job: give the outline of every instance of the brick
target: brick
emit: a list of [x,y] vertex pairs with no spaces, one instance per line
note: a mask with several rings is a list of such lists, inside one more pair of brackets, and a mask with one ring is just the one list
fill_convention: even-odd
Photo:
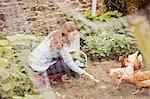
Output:
[[34,21],[38,19],[35,17],[31,17],[33,18],[28,18],[27,21]]
[[5,15],[1,13],[0,14],[0,20],[5,21]]

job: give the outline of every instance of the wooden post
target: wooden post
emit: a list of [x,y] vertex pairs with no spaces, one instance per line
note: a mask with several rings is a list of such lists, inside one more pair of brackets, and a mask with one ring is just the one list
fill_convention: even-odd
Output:
[[92,16],[95,16],[96,14],[96,5],[97,7],[96,3],[97,5],[97,0],[92,0]]

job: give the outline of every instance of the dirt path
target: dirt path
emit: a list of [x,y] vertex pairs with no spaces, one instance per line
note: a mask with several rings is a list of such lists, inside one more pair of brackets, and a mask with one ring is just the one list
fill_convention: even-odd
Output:
[[112,80],[106,72],[106,70],[110,68],[119,67],[121,64],[115,61],[107,61],[103,62],[91,62],[91,66],[85,69],[90,73],[93,74],[96,78],[100,80],[100,83],[97,84],[91,81],[85,77],[82,77],[78,79],[73,79],[73,82],[69,84],[63,84],[53,83],[52,86],[58,97],[58,99],[104,99],[102,98],[107,99],[150,99],[150,94],[148,90],[146,90],[142,93],[137,94],[136,96],[131,94],[137,89],[132,85],[127,84],[121,85],[122,86],[118,89],[115,89],[117,85],[116,86],[116,82]]

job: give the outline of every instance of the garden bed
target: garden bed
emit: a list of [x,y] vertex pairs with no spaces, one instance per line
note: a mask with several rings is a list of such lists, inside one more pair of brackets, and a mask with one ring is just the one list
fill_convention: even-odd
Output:
[[115,89],[117,85],[116,86],[116,82],[112,80],[106,72],[107,69],[111,68],[118,67],[121,65],[119,62],[112,60],[108,61],[100,62],[91,62],[89,67],[85,69],[90,73],[93,74],[99,81],[100,79],[100,83],[95,83],[91,81],[85,77],[82,77],[78,79],[73,79],[73,82],[68,84],[66,83],[67,84],[56,83],[52,83],[53,90],[55,91],[58,98],[59,99],[103,99],[101,98],[108,99],[128,99],[145,99],[149,99],[150,97],[149,91],[147,90],[146,89],[143,93],[139,93],[136,95],[132,95],[133,92],[137,90],[136,89],[133,85],[126,84],[122,85],[121,86],[119,89]]

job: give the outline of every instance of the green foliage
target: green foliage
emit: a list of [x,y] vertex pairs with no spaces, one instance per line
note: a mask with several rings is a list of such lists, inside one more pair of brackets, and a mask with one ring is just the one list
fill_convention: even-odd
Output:
[[42,36],[42,33],[37,30],[36,28],[31,28],[31,32],[36,36]]
[[38,91],[33,85],[29,78],[28,79],[27,73],[24,67],[25,66],[27,66],[28,62],[28,58],[29,54],[33,48],[37,46],[37,45],[43,37],[41,36],[37,36],[21,34],[15,34],[17,35],[8,36],[1,38],[0,43],[0,82],[0,97],[3,98],[18,99],[16,98],[25,99],[42,99],[41,95],[39,95]]
[[85,10],[83,13],[83,14],[86,18],[92,20],[90,21],[99,22],[105,22],[114,18],[118,18],[118,17],[122,16],[122,13],[118,12],[117,10],[113,11],[109,11],[104,13],[105,14],[94,16],[92,16],[89,10]]
[[[110,10],[114,11],[112,10],[119,10],[117,11],[121,12],[125,14],[127,9],[127,0],[105,0],[104,3],[107,8],[110,12]],[[130,0],[130,1],[131,1],[132,0]],[[134,1],[135,1],[136,0],[134,0]]]
[[[88,19],[92,21],[97,23],[101,23],[101,24],[103,23],[111,20],[113,23],[113,19],[117,19],[117,18],[122,16],[122,13],[118,12],[117,10],[113,11],[106,12],[103,14],[95,16],[91,16],[91,14],[89,10],[85,10],[83,13],[84,16]],[[120,33],[130,34],[129,27],[128,23],[124,21],[119,21],[118,19],[117,23],[115,20],[114,24],[110,24],[108,28],[108,29],[112,29],[110,30],[113,31],[115,30]],[[85,31],[91,29],[89,25],[88,27],[88,25],[83,23],[83,22],[79,20],[75,20],[70,17],[70,20],[73,20],[77,25],[80,30],[81,33],[84,34],[85,34]],[[69,19],[69,16],[65,17],[68,19]]]
[[[114,21],[114,24],[110,24],[109,27],[102,30],[93,31],[92,33],[88,34],[85,31],[89,29],[90,29],[90,27],[79,20],[75,20],[75,22],[80,29],[81,35],[81,47],[84,52],[86,52],[89,57],[93,59],[95,58],[99,58],[102,59],[102,58],[116,57],[122,55],[126,56],[130,54],[133,51],[137,49],[135,44],[134,42],[134,38],[131,37],[131,32],[128,23],[125,21]],[[123,15],[119,12],[117,10],[113,11],[110,11],[103,14],[102,15],[92,16],[91,15],[90,11],[87,10],[83,12],[83,15],[88,19],[94,22],[98,22],[102,24],[103,23],[111,20],[113,22],[112,18],[113,19],[115,19]]]
[[87,53],[87,55],[93,59],[96,58],[100,58],[100,59],[112,56],[112,55],[115,56],[125,55],[125,56],[129,55],[132,51],[136,49],[133,39],[129,37],[127,37],[124,35],[115,34],[109,31],[105,32],[107,31],[96,31],[91,34],[83,38],[84,47],[83,45],[82,50]]

